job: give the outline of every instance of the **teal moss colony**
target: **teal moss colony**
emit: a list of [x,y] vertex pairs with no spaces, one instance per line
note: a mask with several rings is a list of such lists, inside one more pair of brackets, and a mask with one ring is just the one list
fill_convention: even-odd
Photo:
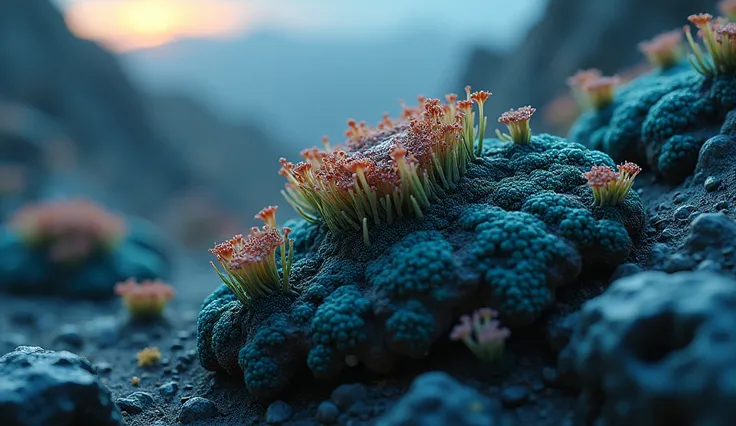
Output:
[[85,259],[69,263],[55,262],[43,247],[33,247],[28,245],[19,233],[10,227],[0,227],[0,291],[23,294],[53,295],[72,298],[102,299],[115,297],[113,290],[116,283],[132,278],[140,280],[167,278],[171,268],[168,252],[168,245],[153,225],[143,221],[127,220],[125,236],[108,251],[97,251]]
[[657,70],[639,77],[619,89],[612,104],[600,110],[585,111],[571,129],[569,138],[590,148],[607,152],[616,162],[629,161],[648,166],[670,183],[678,184],[691,175],[695,167],[700,149],[706,140],[720,133],[727,113],[736,108],[736,75],[704,76],[696,72],[687,61],[668,69]]
[[448,331],[456,314],[482,305],[499,309],[503,323],[514,328],[530,325],[554,300],[556,288],[574,282],[584,268],[610,268],[626,260],[642,229],[645,217],[638,195],[633,191],[617,206],[593,207],[593,196],[581,174],[596,165],[615,166],[610,156],[554,136],[538,135],[528,144],[503,143],[494,139],[486,139],[481,157],[470,165],[465,176],[449,189],[439,194],[426,210],[423,219],[406,219],[371,229],[370,246],[364,246],[360,232],[332,234],[323,224],[289,223],[295,243],[291,293],[277,293],[253,300],[246,309],[224,284],[206,299],[199,316],[197,344],[202,367],[243,377],[248,390],[261,397],[275,397],[286,388],[297,370],[307,367],[318,378],[327,379],[335,376],[356,359],[371,371],[389,372],[400,356],[419,358],[428,354],[434,342]]

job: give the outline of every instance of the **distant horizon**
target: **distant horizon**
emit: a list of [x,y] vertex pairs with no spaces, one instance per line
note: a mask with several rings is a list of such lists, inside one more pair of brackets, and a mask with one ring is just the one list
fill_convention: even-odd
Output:
[[[295,37],[321,38],[338,36],[358,39],[382,34],[387,37],[416,28],[436,29],[438,33],[461,40],[470,40],[496,47],[513,45],[524,37],[529,26],[541,18],[548,0],[518,0],[510,4],[501,0],[462,0],[449,7],[444,0],[425,0],[419,12],[415,0],[381,0],[344,2],[339,0],[280,0],[277,5],[267,0],[105,0],[51,0],[60,7],[70,27],[78,36],[96,41],[115,52],[125,52],[160,46],[188,39],[243,39],[257,33],[272,33]],[[448,14],[448,9],[458,12]]]

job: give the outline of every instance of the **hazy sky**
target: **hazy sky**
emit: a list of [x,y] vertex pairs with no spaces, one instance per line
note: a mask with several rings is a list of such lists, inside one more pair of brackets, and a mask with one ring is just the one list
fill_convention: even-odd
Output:
[[[537,20],[548,0],[287,0],[54,0],[64,8],[71,26],[80,35],[100,40],[119,51],[161,44],[182,37],[216,37],[236,35],[265,28],[299,34],[307,33],[311,35],[372,36],[410,26],[435,27],[454,35],[480,39],[494,35],[495,42],[505,43],[521,38],[530,21]],[[498,40],[499,28],[507,36],[506,40]]]

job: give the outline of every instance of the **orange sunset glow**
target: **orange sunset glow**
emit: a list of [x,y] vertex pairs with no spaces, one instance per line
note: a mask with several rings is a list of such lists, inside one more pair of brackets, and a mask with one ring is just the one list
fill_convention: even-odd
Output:
[[156,46],[184,37],[221,37],[236,34],[247,28],[248,21],[247,4],[233,0],[110,0],[106,1],[88,0],[80,0],[70,5],[65,14],[67,22],[74,33],[81,37],[95,40],[116,51],[123,51]]

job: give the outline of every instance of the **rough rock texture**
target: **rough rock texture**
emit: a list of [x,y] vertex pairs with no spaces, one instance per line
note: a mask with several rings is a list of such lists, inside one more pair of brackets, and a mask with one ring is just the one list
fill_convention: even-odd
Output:
[[168,245],[150,224],[140,221],[128,221],[129,232],[127,236],[109,252],[99,252],[81,262],[69,264],[61,264],[50,259],[48,253],[41,248],[28,246],[16,232],[5,227],[0,227],[0,291],[31,294],[56,295],[77,298],[109,298],[114,296],[113,290],[114,284],[132,277],[139,280],[150,279],[166,279],[171,271],[171,264]]
[[670,275],[660,272],[644,272],[615,281],[603,295],[588,302],[583,307],[579,323],[569,344],[560,356],[560,371],[573,376],[584,391],[582,400],[590,406],[587,421],[596,418],[599,425],[731,425],[736,409],[732,402],[736,396],[733,374],[736,370],[736,335],[733,325],[736,320],[736,281],[708,272],[684,272]]
[[692,174],[697,162],[700,149],[706,140],[720,134],[729,139],[734,126],[726,120],[727,114],[736,107],[736,77],[729,75],[706,78],[694,71],[688,62],[666,70],[657,70],[642,76],[619,88],[613,104],[601,110],[586,111],[573,126],[570,132],[570,138],[591,148],[606,152],[616,161],[633,161],[650,167],[670,183],[679,183]]
[[316,377],[328,379],[346,369],[346,357],[357,358],[368,370],[387,373],[401,355],[417,359],[426,356],[435,341],[447,332],[453,319],[453,310],[465,310],[482,305],[499,309],[504,323],[514,328],[530,325],[554,300],[556,288],[572,282],[580,275],[584,267],[604,273],[627,259],[643,225],[643,212],[637,195],[632,191],[621,206],[590,209],[594,199],[580,172],[596,164],[613,164],[607,156],[554,136],[538,135],[530,145],[502,144],[489,138],[483,159],[472,165],[456,187],[442,196],[427,210],[422,220],[409,219],[371,230],[371,247],[365,248],[357,234],[329,234],[324,227],[297,222],[292,224],[296,255],[291,284],[300,294],[277,294],[256,300],[246,309],[224,284],[205,300],[198,323],[198,351],[201,364],[209,370],[224,370],[233,375],[242,375],[249,390],[258,396],[277,396],[305,363]]
[[389,411],[376,421],[375,426],[441,426],[445,425],[468,426],[491,426],[501,424],[494,420],[494,408],[488,399],[473,389],[459,383],[446,373],[442,372],[427,372],[416,378],[408,392]]
[[[549,0],[543,18],[529,32],[525,40],[503,56],[479,48],[472,53],[460,80],[452,90],[460,90],[466,83],[479,88],[485,87],[496,88],[492,99],[485,107],[490,120],[509,108],[530,104],[540,108],[559,93],[567,93],[565,80],[578,69],[595,67],[610,75],[645,60],[635,47],[638,42],[650,38],[660,32],[682,27],[686,23],[685,16],[699,12],[714,11],[717,0],[704,0],[695,4],[689,0],[624,0],[613,2],[593,2],[585,0]],[[536,120],[531,126],[538,131],[547,130],[541,120]]]
[[109,391],[99,380],[93,367],[86,359],[66,351],[57,352],[44,350],[43,348],[22,346],[0,358],[0,417],[4,426],[37,426],[42,425],[65,426],[119,426],[123,424],[120,410],[113,402]]

